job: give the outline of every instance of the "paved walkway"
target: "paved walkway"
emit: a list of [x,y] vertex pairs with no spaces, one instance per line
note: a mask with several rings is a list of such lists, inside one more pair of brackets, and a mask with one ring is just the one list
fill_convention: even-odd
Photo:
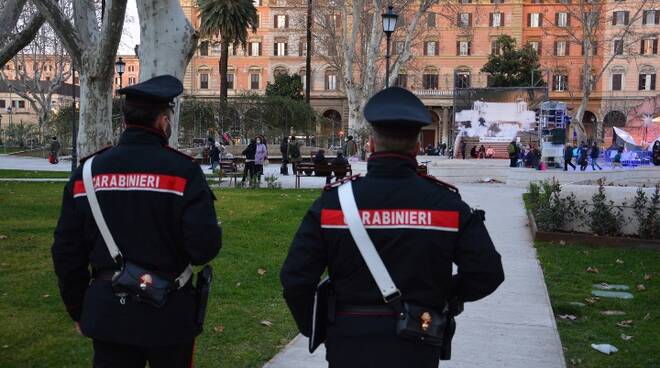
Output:
[[[479,302],[466,304],[465,312],[457,318],[458,330],[453,343],[452,361],[440,363],[442,368],[481,368],[485,367],[528,368],[565,368],[563,353],[540,266],[537,260],[521,199],[522,189],[498,185],[461,185],[460,189],[464,200],[474,207],[486,210],[486,224],[495,244],[503,259],[506,280],[494,294]],[[271,368],[306,368],[327,367],[324,357],[325,352],[321,349],[311,356],[307,351],[307,339],[299,336],[264,367]]]

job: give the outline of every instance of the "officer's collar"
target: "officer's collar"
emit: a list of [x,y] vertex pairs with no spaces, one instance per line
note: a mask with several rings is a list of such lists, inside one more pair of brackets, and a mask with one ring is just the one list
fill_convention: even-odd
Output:
[[378,152],[371,155],[368,161],[368,169],[367,176],[386,177],[407,177],[416,175],[417,171],[417,162],[414,156],[391,152]]
[[162,131],[150,127],[139,125],[131,125],[127,124],[127,128],[121,135],[119,142],[119,144],[158,144],[164,146],[168,144],[168,140]]

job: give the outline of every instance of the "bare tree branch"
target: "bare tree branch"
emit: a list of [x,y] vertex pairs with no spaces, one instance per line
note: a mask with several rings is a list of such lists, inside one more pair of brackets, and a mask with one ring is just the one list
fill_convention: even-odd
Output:
[[68,53],[76,64],[81,65],[82,63],[82,56],[83,50],[87,49],[90,45],[84,42],[77,29],[73,25],[65,16],[57,2],[53,0],[33,0],[33,2],[40,12],[48,21],[50,25],[60,38],[61,41]]
[[[2,48],[0,48],[0,66],[5,64],[15,56],[18,52],[29,44],[45,21],[45,18],[40,14],[36,14],[29,22],[27,26],[10,41],[8,40]],[[0,12],[0,17],[4,16]]]

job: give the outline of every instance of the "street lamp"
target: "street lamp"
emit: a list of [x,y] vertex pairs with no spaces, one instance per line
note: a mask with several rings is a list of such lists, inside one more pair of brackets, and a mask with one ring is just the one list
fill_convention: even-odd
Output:
[[122,57],[119,57],[115,64],[115,70],[118,75],[119,75],[120,79],[120,84],[119,88],[121,89],[122,87],[122,76],[125,70],[125,64],[126,64],[122,59]]
[[389,87],[390,60],[390,44],[391,34],[394,32],[398,15],[393,12],[393,6],[388,4],[388,9],[386,13],[382,14],[383,31],[386,35],[387,42],[386,61],[386,73],[385,88]]

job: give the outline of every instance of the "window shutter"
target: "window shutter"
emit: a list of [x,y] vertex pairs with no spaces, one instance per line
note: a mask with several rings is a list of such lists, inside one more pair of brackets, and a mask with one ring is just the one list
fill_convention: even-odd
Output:
[[428,43],[426,40],[424,43],[424,47],[423,54],[424,56],[428,56]]
[[540,39],[538,42],[538,54],[541,55],[542,46],[542,42]]
[[287,56],[288,54],[288,43],[284,43],[284,56]]
[[528,13],[527,16],[527,26],[530,27],[531,25],[531,13]]
[[503,27],[505,26],[505,13],[503,12],[501,13],[500,14],[500,26]]
[[489,26],[492,27],[493,27],[494,23],[493,22],[493,17],[494,19],[493,13],[490,13],[489,16]]
[[566,20],[567,24],[566,22],[567,26],[571,27],[570,26],[571,24],[571,13],[567,13]]
[[658,39],[654,39],[653,42],[653,53],[654,55],[658,53]]
[[570,41],[566,41],[565,46],[566,44],[565,51],[565,56],[570,56]]
[[468,56],[471,55],[471,42],[470,40],[467,44],[468,48],[467,53]]
[[273,28],[277,28],[277,15],[274,15],[273,18]]
[[617,16],[618,12],[613,12],[612,21],[612,25],[616,25],[617,23]]
[[274,44],[274,50],[273,54],[274,56],[278,56],[278,46],[276,42]]
[[656,88],[656,74],[652,74],[654,75],[651,75],[651,90],[655,90]]
[[655,25],[656,25],[660,24],[660,10],[656,10],[654,11],[655,15]]
[[624,15],[624,25],[628,25],[629,23],[629,13],[630,12],[626,11],[624,13],[625,17]]
[[598,54],[598,42],[593,42],[592,45],[592,52],[594,56],[597,56]]
[[645,74],[640,74],[639,77],[638,90],[644,90],[645,84]]
[[553,80],[552,83],[552,90],[555,91],[557,90],[557,75],[553,75],[552,80]]
[[469,13],[468,16],[468,26],[472,26],[472,13]]
[[258,44],[258,49],[259,55],[256,56],[261,56],[262,54],[262,44],[260,41]]
[[438,56],[439,54],[439,44],[440,46],[439,42],[435,41],[435,49],[434,47],[435,56]]
[[555,25],[559,26],[559,13],[555,13]]
[[287,15],[285,15],[285,28],[288,28],[289,26],[289,16]]
[[457,41],[456,44],[456,55],[459,56],[460,56],[460,41]]
[[640,49],[640,54],[643,55],[644,55],[646,50],[645,49],[645,40],[643,39],[641,40]]
[[645,25],[647,24],[647,16],[650,11],[644,11],[643,14],[642,20],[642,24]]
[[543,24],[543,16],[540,12],[539,14],[539,26],[540,28]]
[[554,43],[554,55],[557,56],[558,56],[558,43],[556,40]]
[[457,24],[459,27],[462,26],[462,15],[460,12],[457,18]]
[[248,43],[248,56],[253,56],[252,49],[253,45],[252,47],[253,43],[249,42],[251,43]]
[[336,17],[336,28],[341,28],[341,14],[337,14]]

